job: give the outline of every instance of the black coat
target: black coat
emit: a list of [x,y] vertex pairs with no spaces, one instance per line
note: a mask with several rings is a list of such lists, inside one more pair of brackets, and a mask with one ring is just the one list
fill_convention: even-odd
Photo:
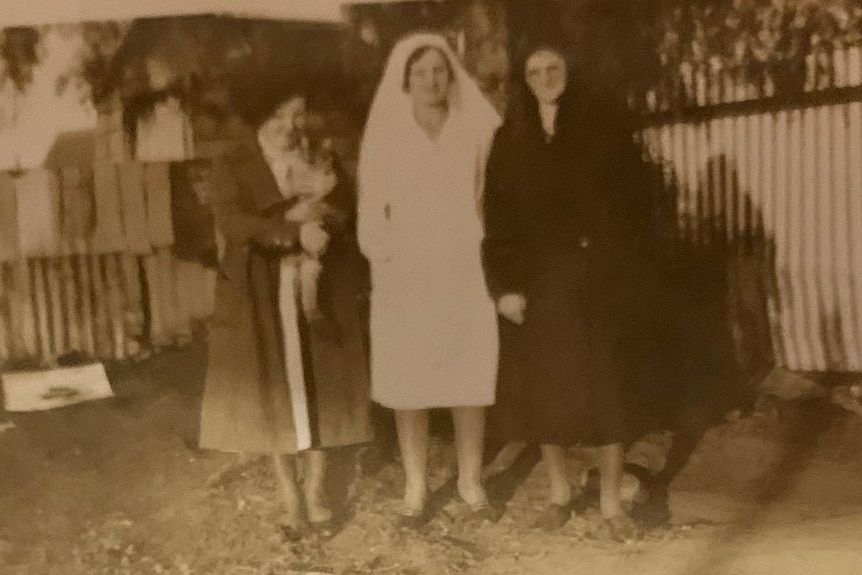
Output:
[[526,321],[521,327],[500,319],[501,350],[497,404],[491,412],[491,433],[502,439],[558,444],[606,444],[624,440],[625,431],[618,343],[636,293],[632,275],[649,224],[650,202],[646,188],[639,185],[641,156],[624,115],[576,85],[561,101],[555,137],[546,140],[534,99],[514,108],[495,138],[487,167],[484,201],[485,231],[483,258],[489,291],[496,297],[508,293],[522,293],[527,299]]
[[561,254],[583,251],[588,264],[587,277],[597,299],[606,301],[611,286],[633,262],[637,262],[649,236],[651,201],[645,183],[644,168],[639,147],[633,140],[633,126],[625,113],[588,94],[584,88],[578,96],[566,96],[558,114],[557,133],[551,141],[546,141],[535,102],[525,110],[516,110],[497,133],[486,169],[484,263],[489,289],[494,296],[527,290],[531,282]]

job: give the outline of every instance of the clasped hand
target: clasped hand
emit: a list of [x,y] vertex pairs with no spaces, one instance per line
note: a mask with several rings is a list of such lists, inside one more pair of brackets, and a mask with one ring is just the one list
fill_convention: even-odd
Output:
[[309,222],[301,225],[298,233],[299,246],[297,246],[297,234],[295,226],[287,222],[274,224],[257,234],[254,238],[254,242],[264,249],[286,253],[294,250],[298,247],[313,257],[320,257],[326,250],[329,244],[330,236],[321,225],[315,222]]
[[522,294],[510,293],[500,297],[497,302],[497,312],[507,320],[517,325],[523,324],[525,320],[525,315],[527,303],[525,298]]
[[300,243],[303,250],[314,257],[321,257],[326,250],[329,244],[330,236],[323,228],[320,224],[311,222],[302,225],[300,229]]
[[286,252],[293,250],[296,246],[296,228],[286,222],[277,222],[268,226],[254,235],[253,242],[262,248],[273,251]]

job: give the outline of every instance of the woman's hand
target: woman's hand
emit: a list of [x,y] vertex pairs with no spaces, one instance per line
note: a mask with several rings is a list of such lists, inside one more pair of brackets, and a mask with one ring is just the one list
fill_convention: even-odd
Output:
[[294,183],[294,191],[297,195],[320,199],[324,197],[334,190],[338,182],[337,175],[333,172],[325,172],[321,170],[315,170],[303,176],[297,177]]
[[315,257],[320,257],[324,253],[328,246],[330,238],[329,234],[318,224],[310,222],[301,226],[300,231],[300,243],[304,251]]
[[279,222],[271,225],[254,235],[252,241],[264,249],[282,252],[287,252],[296,248],[297,235],[295,227],[285,222]]
[[497,302],[497,312],[502,316],[511,322],[517,325],[521,325],[525,320],[525,313],[527,304],[526,299],[523,295],[515,293],[510,293],[500,297]]

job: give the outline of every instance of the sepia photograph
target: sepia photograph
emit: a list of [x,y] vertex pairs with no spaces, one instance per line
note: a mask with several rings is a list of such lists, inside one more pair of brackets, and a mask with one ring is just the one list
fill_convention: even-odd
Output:
[[862,565],[862,0],[8,0],[0,8],[0,575],[858,575]]

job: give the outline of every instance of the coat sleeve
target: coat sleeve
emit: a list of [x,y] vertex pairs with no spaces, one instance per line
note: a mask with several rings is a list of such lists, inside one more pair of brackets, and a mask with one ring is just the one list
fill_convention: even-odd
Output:
[[[212,171],[213,192],[212,207],[216,226],[219,231],[228,242],[239,244],[247,244],[257,235],[281,223],[277,222],[263,214],[258,213],[251,205],[253,200],[245,194],[235,178],[229,165],[218,159],[214,163]],[[298,225],[293,225],[293,231],[298,242]]]
[[387,163],[378,150],[370,149],[368,145],[362,145],[358,174],[357,226],[357,237],[360,249],[369,262],[376,263],[387,261],[392,256],[389,223],[389,199],[383,191],[386,187],[386,179],[393,176],[386,168]]
[[504,145],[505,135],[499,130],[491,147],[484,178],[483,209],[485,234],[482,244],[482,256],[487,286],[490,293],[495,299],[509,293],[525,293],[528,276],[528,265],[529,259],[525,257],[526,250],[524,228],[516,206],[513,201],[513,191],[510,186],[511,181],[506,175],[506,167],[508,160]]

